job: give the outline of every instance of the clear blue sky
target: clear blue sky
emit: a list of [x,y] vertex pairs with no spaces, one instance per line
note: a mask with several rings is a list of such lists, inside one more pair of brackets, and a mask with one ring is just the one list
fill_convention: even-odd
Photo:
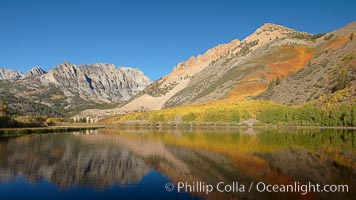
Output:
[[66,60],[75,64],[89,64],[99,62],[112,63],[118,66],[129,66],[141,68],[151,79],[155,80],[169,73],[177,63],[185,60],[193,55],[197,55],[218,44],[228,42],[234,39],[243,39],[264,23],[269,22],[280,24],[302,31],[313,33],[328,32],[341,27],[356,20],[356,0],[344,0],[330,1],[326,0],[260,1],[247,0],[243,1],[235,0],[140,0],[28,0],[0,0],[0,66],[19,70],[24,72],[37,64],[47,70]]

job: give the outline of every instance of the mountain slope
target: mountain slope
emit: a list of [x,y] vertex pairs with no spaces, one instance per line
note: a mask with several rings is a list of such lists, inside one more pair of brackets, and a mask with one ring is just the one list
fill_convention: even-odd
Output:
[[163,108],[164,104],[171,98],[180,91],[187,87],[193,77],[198,74],[208,66],[212,62],[228,52],[233,48],[240,44],[240,40],[234,40],[229,43],[219,45],[209,50],[202,55],[196,57],[192,57],[185,61],[178,64],[173,70],[170,74],[162,78],[151,85],[147,88],[134,99],[130,102],[122,107],[122,110],[129,111],[141,109],[155,110]]
[[[291,68],[278,70],[277,67],[269,69],[264,60],[265,52],[279,51],[285,54],[280,56],[291,57],[298,56],[299,52],[304,53],[308,51],[309,41],[294,39],[292,35],[309,35],[305,33],[300,33],[292,29],[272,24],[266,24],[258,29],[251,35],[245,39],[240,43],[236,44],[226,52],[210,62],[198,73],[192,75],[186,87],[178,92],[171,98],[166,101],[162,107],[168,107],[180,105],[185,105],[219,99],[227,97],[232,88],[240,95],[240,89],[235,87],[240,86],[240,88],[254,86],[253,90],[248,92],[249,94],[266,89],[266,82],[275,76],[276,72],[287,75],[290,71],[297,70],[301,67],[296,65],[295,69]],[[289,54],[288,49],[279,50],[285,46],[282,45],[293,43],[297,44],[295,48],[291,48]],[[173,70],[172,74],[176,73]]]
[[288,105],[301,104],[312,101],[323,103],[327,102],[332,103],[350,103],[355,102],[356,90],[356,40],[352,37],[356,32],[356,22],[354,22],[341,29],[331,32],[320,38],[316,41],[313,47],[316,55],[310,59],[306,67],[281,80],[278,85],[274,85],[265,92],[257,97],[256,99],[270,100]]
[[0,107],[6,106],[6,108],[3,112],[3,114],[2,115],[0,111],[0,116],[3,115],[24,115],[37,116],[58,117],[63,117],[63,114],[43,104],[33,102],[25,98],[20,97],[18,98],[13,95],[10,95],[5,93],[1,91],[0,94]]
[[[326,90],[321,90],[310,99],[308,95],[300,94],[304,100],[284,101],[282,97],[272,94],[268,95],[273,87],[274,92],[285,90],[284,95],[287,99],[289,89],[282,87],[285,81],[307,70],[315,71],[314,75],[303,80],[303,85],[296,82],[296,86],[300,85],[305,88],[309,88],[316,83],[307,79],[318,79],[326,74],[308,66],[313,65],[323,66],[326,58],[332,61],[327,67],[329,75],[327,79],[337,85],[340,81],[338,77],[343,75],[335,76],[331,71],[336,69],[334,64],[348,56],[355,54],[354,40],[349,39],[356,29],[355,23],[333,32],[326,34],[310,34],[278,25],[268,23],[259,28],[252,34],[242,41],[235,40],[227,44],[218,46],[197,57],[193,57],[177,65],[170,74],[153,83],[126,104],[115,109],[103,110],[85,110],[80,116],[101,118],[106,115],[112,115],[134,111],[153,110],[184,105],[189,105],[215,101],[226,101],[231,102],[254,98],[260,98],[288,104],[298,104],[308,102],[328,93]],[[354,84],[352,75],[355,70],[351,67],[345,81],[344,87],[351,89]],[[344,65],[354,66],[352,59]],[[291,95],[290,99],[298,98],[298,95]],[[323,55],[327,51],[334,56]],[[340,87],[333,87],[330,83],[331,91]],[[353,92],[346,96],[352,99]],[[290,86],[294,84],[285,83]]]
[[[170,74],[155,83],[145,90],[143,95],[135,99],[121,108],[124,111],[138,109],[137,105],[149,110],[153,109],[155,110],[167,107],[203,102],[226,97],[231,88],[239,84],[235,81],[244,82],[249,82],[251,78],[257,77],[243,77],[259,69],[266,72],[266,69],[261,66],[254,65],[252,66],[245,65],[252,59],[263,55],[263,50],[261,51],[261,47],[265,47],[275,41],[279,46],[293,42],[302,45],[310,45],[307,41],[294,39],[289,40],[283,39],[279,40],[278,38],[283,38],[292,37],[299,34],[308,36],[304,33],[300,33],[292,29],[272,24],[265,24],[253,34],[241,42],[236,39],[228,44],[221,45],[210,50],[196,59],[192,58],[182,63],[178,64]],[[257,79],[268,75],[262,74]],[[305,49],[301,48],[302,53],[305,53]],[[204,58],[205,63],[198,59]],[[289,69],[286,73],[293,71],[293,69]],[[218,47],[220,51],[215,51]],[[141,102],[145,102],[142,106]],[[255,89],[260,91],[260,88]]]

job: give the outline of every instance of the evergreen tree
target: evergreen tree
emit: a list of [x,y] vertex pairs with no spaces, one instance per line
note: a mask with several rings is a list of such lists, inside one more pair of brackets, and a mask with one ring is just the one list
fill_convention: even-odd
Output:
[[277,76],[275,85],[279,85],[281,82],[281,78],[280,80],[279,76]]

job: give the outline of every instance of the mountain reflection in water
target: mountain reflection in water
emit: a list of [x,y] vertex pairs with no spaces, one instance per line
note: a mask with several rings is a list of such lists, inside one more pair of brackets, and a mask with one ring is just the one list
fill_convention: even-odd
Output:
[[[130,129],[126,130],[112,129],[103,129],[89,132],[22,136],[13,138],[7,137],[0,138],[0,194],[2,188],[20,179],[32,186],[40,185],[44,181],[57,187],[62,193],[67,191],[85,187],[98,194],[112,193],[119,185],[120,191],[110,198],[119,198],[124,191],[129,192],[141,193],[142,198],[149,196],[154,193],[157,197],[187,199],[195,198],[218,199],[332,199],[355,199],[354,190],[356,183],[355,131],[349,130],[259,130],[257,134],[247,134],[237,130],[170,130]],[[219,182],[231,183],[236,182],[249,186],[251,182],[263,182],[273,184],[292,184],[297,181],[301,183],[338,184],[347,184],[349,188],[349,193],[310,193],[303,195],[296,193],[239,192],[222,193],[215,191],[209,194],[194,192],[182,195],[176,191],[169,193],[164,190],[165,183],[170,181],[174,183],[183,182],[193,183],[198,182],[215,185]],[[143,185],[143,180],[147,180],[149,184]],[[81,199],[78,195],[74,199]],[[38,193],[45,192],[40,189]]]

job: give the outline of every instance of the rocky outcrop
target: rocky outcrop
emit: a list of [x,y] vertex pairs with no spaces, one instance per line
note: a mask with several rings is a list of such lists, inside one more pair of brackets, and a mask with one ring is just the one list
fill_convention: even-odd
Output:
[[46,74],[46,70],[45,72],[41,67],[37,66],[34,67],[30,70],[25,73],[23,77],[24,78],[26,78],[36,76],[40,76],[44,74]]
[[4,68],[0,68],[0,80],[15,80],[23,76],[23,75],[20,71],[9,69]]

